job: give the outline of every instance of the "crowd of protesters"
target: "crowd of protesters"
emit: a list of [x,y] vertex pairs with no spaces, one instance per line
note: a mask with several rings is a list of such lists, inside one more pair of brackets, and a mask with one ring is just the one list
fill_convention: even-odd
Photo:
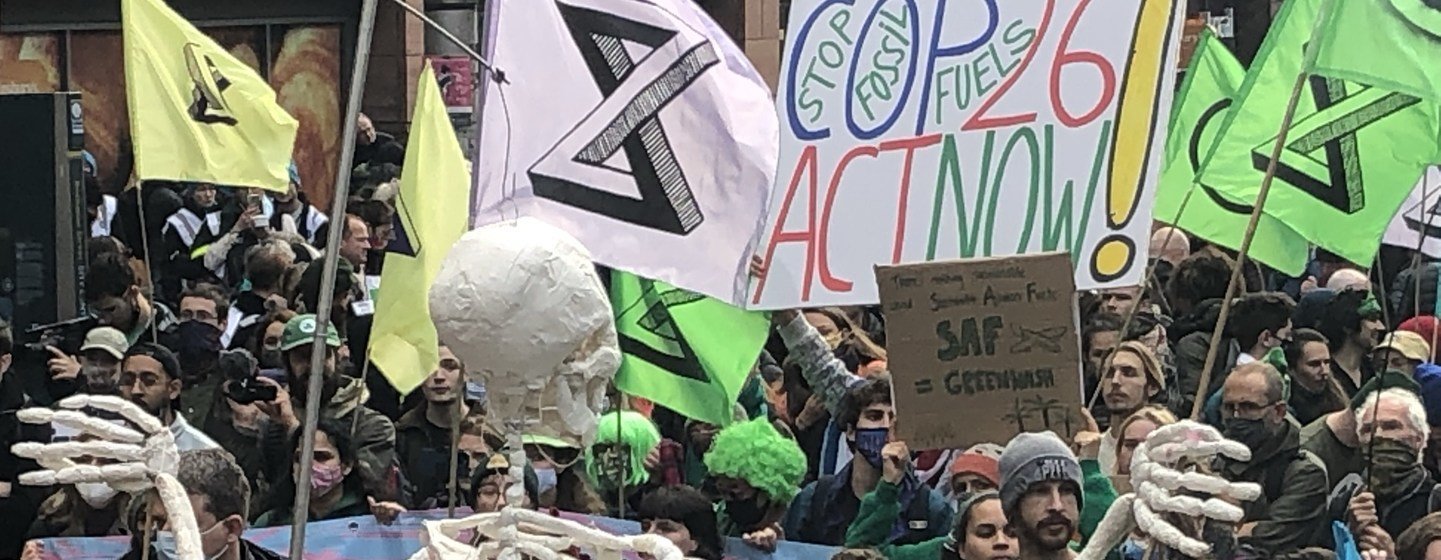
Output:
[[[618,396],[595,442],[586,448],[537,434],[526,435],[524,477],[514,480],[498,434],[486,418],[486,390],[466,377],[470,367],[442,346],[439,366],[411,395],[399,395],[366,359],[376,288],[387,247],[404,249],[393,206],[403,149],[365,123],[345,221],[335,224],[307,201],[296,172],[286,193],[191,184],[147,183],[144,192],[101,194],[91,178],[91,229],[84,299],[90,318],[74,349],[49,345],[38,355],[6,327],[0,333],[0,557],[39,557],[38,538],[130,535],[139,551],[148,521],[166,535],[149,503],[95,483],[35,489],[17,484],[19,474],[39,467],[9,453],[16,441],[64,441],[78,434],[16,422],[15,409],[53,404],[74,394],[115,395],[131,400],[170,428],[181,454],[179,479],[190,492],[208,558],[260,559],[278,556],[242,539],[245,528],[373,515],[386,522],[407,511],[447,507],[452,475],[461,482],[456,504],[482,513],[512,506],[630,518],[676,542],[690,557],[719,560],[728,536],[765,551],[786,540],[843,548],[836,558],[951,559],[1068,558],[1090,537],[1129,476],[1133,452],[1152,430],[1194,415],[1253,450],[1249,461],[1221,460],[1209,468],[1227,480],[1257,483],[1263,490],[1233,530],[1208,535],[1216,549],[1236,558],[1323,558],[1336,555],[1334,536],[1339,527],[1371,558],[1441,559],[1441,459],[1430,428],[1441,421],[1441,366],[1437,366],[1437,265],[1373,271],[1318,251],[1307,278],[1287,279],[1249,263],[1220,340],[1211,337],[1235,262],[1230,253],[1163,227],[1152,238],[1154,273],[1147,285],[1082,294],[1079,328],[1086,396],[1099,395],[1083,414],[1090,426],[1067,442],[1047,431],[953,450],[916,450],[897,440],[883,316],[876,308],[825,308],[774,312],[772,333],[725,427],[694,421],[641,399]],[[320,407],[310,486],[296,487],[300,421],[309,406]],[[322,367],[310,367],[318,301],[324,290],[335,290]],[[1141,534],[1112,550],[1112,558],[1172,558]],[[329,250],[341,256],[334,286],[322,286],[319,262]],[[298,492],[310,493],[309,512],[291,509]],[[506,489],[521,484],[522,504],[508,503]],[[309,378],[321,375],[321,395],[307,394]],[[343,227],[338,247],[325,246],[333,227]],[[1209,375],[1204,370],[1211,345],[1219,346]],[[167,540],[151,542],[165,558]]]

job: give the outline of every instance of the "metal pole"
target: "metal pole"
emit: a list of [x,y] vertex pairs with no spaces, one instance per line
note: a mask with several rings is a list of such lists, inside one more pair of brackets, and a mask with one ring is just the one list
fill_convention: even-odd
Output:
[[304,419],[302,426],[302,444],[299,469],[297,476],[289,558],[300,559],[304,557],[305,531],[309,515],[311,475],[316,429],[320,410],[324,363],[328,349],[326,338],[334,296],[334,288],[342,233],[346,229],[345,210],[357,131],[357,122],[366,82],[377,4],[378,0],[363,0],[357,38],[340,149],[340,160],[335,180],[326,255],[324,259],[320,295],[316,316],[317,326],[313,340]]
[[394,4],[410,13],[458,47],[488,71],[492,72],[493,68],[489,62],[469,45],[451,33],[439,24],[427,16],[421,11],[402,0],[391,0]]

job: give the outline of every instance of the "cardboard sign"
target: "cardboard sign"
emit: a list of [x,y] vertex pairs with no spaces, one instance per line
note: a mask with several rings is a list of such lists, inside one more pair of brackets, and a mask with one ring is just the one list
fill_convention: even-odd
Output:
[[897,435],[915,449],[964,448],[984,441],[1004,445],[1018,432],[1050,430],[1066,440],[1085,426],[1081,414],[1082,390],[1076,297],[1070,258],[1062,252],[1022,256],[963,260],[876,267],[876,280],[887,322],[888,351],[897,419]]
[[1081,289],[1137,285],[1145,272],[1152,203],[1171,110],[1185,4],[1165,0],[948,2],[944,0],[793,0],[776,101],[781,122],[780,161],[758,253],[768,265],[767,275],[752,282],[748,306],[757,310],[876,303],[879,298],[867,280],[873,265],[1063,251],[1075,256],[1074,278]]

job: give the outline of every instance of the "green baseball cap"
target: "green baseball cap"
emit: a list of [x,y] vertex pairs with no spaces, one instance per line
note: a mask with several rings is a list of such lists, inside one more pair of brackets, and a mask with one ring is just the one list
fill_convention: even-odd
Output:
[[[311,344],[316,333],[317,319],[314,314],[297,315],[286,323],[282,336],[281,351],[287,352],[298,347]],[[326,344],[333,348],[341,347],[341,341],[337,332],[332,326],[328,326],[326,334]]]

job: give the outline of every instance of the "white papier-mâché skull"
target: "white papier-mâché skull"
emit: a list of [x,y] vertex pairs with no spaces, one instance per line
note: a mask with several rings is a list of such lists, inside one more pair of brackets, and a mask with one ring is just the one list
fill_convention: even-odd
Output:
[[[488,414],[504,428],[513,481],[523,480],[525,460],[521,434],[547,435],[585,447],[594,439],[598,414],[606,408],[606,389],[621,361],[611,304],[587,250],[570,235],[539,220],[522,218],[486,226],[466,233],[450,250],[430,290],[430,312],[440,338],[487,388]],[[619,559],[623,550],[643,551],[661,560],[678,560],[683,556],[673,544],[659,536],[615,537],[578,524],[509,506],[502,512],[480,514],[463,520],[427,522],[422,539],[427,546],[412,558],[438,560],[503,559],[528,557],[546,560],[572,558],[563,552],[573,546],[585,547],[600,560]],[[490,539],[477,548],[455,539],[463,529],[475,529]],[[513,484],[507,492],[507,503],[522,504],[523,484]]]

